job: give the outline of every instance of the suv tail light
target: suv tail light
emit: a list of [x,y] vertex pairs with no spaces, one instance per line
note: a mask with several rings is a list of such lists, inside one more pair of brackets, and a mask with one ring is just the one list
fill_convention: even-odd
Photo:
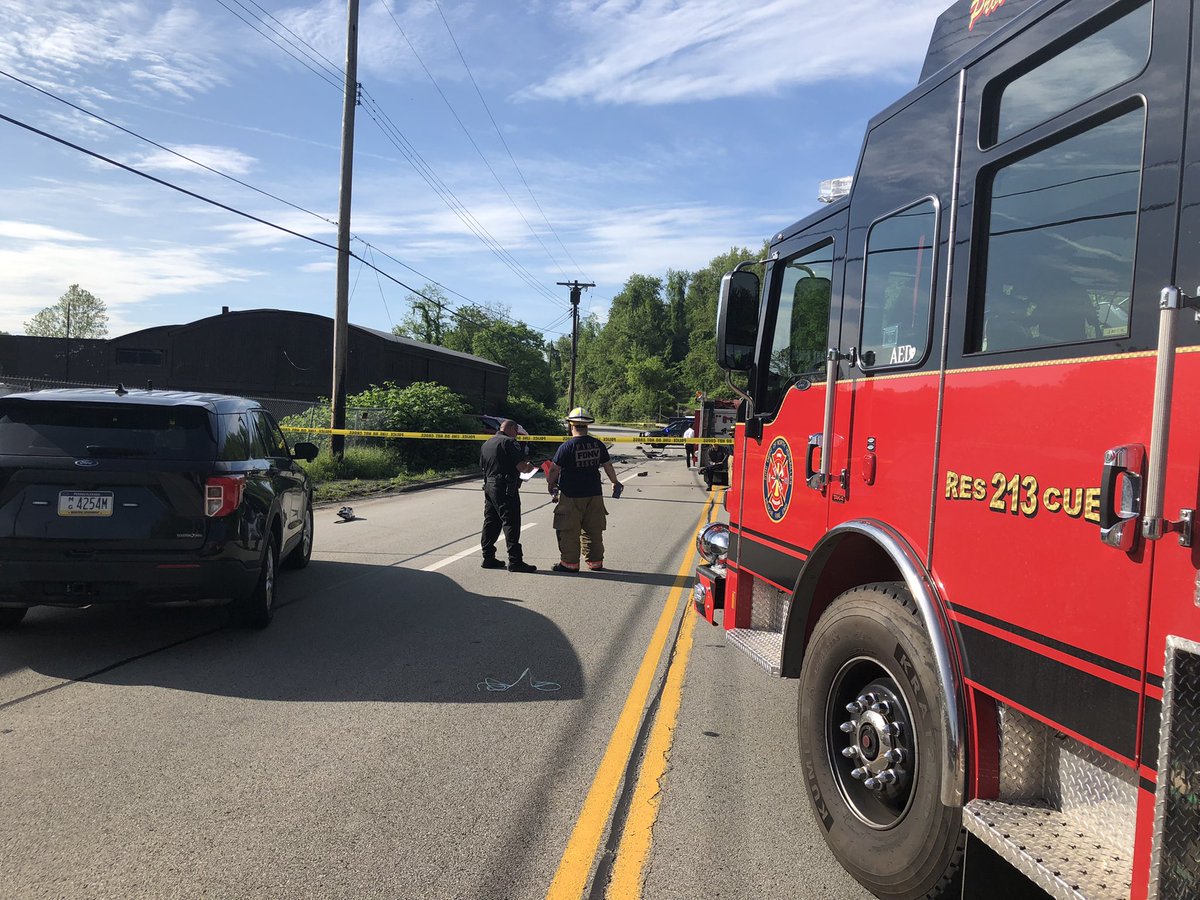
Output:
[[235,511],[240,505],[244,488],[245,476],[213,476],[206,479],[205,486],[205,516],[210,517],[224,517]]

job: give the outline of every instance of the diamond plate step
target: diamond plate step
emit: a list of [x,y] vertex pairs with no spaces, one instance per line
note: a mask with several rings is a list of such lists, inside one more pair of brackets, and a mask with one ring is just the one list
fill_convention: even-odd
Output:
[[730,629],[725,632],[728,642],[742,651],[772,675],[777,676],[781,675],[781,664],[783,644],[783,632],[754,629]]
[[963,810],[964,827],[1050,895],[1061,900],[1126,900],[1130,894],[1132,861],[1127,852],[1114,847],[1091,833],[1086,819],[1040,806],[1011,804],[992,800],[972,800]]

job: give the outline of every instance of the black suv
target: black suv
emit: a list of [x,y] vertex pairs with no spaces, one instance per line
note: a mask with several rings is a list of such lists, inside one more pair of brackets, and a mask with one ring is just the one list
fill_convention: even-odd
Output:
[[240,624],[264,628],[273,617],[277,566],[305,567],[313,545],[312,489],[306,473],[293,459],[315,459],[317,446],[299,442],[291,452],[278,424],[257,402],[229,396],[166,391],[79,389],[18,393],[0,397],[0,627],[17,625],[32,605],[82,607],[105,602],[230,600]]

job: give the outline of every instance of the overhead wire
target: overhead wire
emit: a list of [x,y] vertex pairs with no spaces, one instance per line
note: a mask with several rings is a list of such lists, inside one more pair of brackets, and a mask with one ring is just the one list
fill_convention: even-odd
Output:
[[336,221],[222,171],[123,126],[0,68],[0,75],[8,78],[45,96],[69,107],[100,122],[211,173],[219,176],[298,211],[305,213],[336,227]]
[[478,144],[428,68],[391,9],[387,0],[379,0],[432,84],[482,161],[531,233],[558,270],[563,268],[542,240],[499,177]]
[[[315,66],[298,55],[278,40],[275,32],[265,26],[259,27],[254,23],[262,21],[256,17],[251,20],[232,8],[222,0],[215,0],[218,4],[283,51],[290,57],[339,91],[343,91],[344,83],[344,77],[339,72],[339,77],[335,78],[330,76],[328,72]],[[246,7],[240,7],[244,12]],[[238,2],[238,0],[231,0],[231,2]]]
[[586,279],[581,268],[549,220],[525,177],[499,127],[464,55],[438,0],[433,0],[434,4],[482,105],[515,169],[543,220],[578,273]]
[[[283,23],[255,0],[246,0],[279,27],[278,28],[292,37],[289,43],[303,47],[302,52],[316,63],[326,69],[335,73],[340,80],[344,81],[344,72],[335,61],[331,60],[314,47],[293,29]],[[245,2],[241,0],[232,0],[245,9]]]
[[[539,281],[505,248],[478,221],[428,165],[374,98],[363,88],[362,94],[374,108],[374,115],[365,101],[362,105],[370,117],[425,180],[475,235],[532,289],[557,305],[563,305],[562,298]],[[254,0],[232,0],[246,15],[242,15],[222,0],[216,0],[220,5],[278,48],[327,82],[343,91],[344,75],[336,66],[295,31],[282,23]],[[393,131],[409,149],[411,153],[406,153],[388,133],[388,129],[381,125],[377,116],[386,120]],[[246,2],[251,3],[279,27],[273,27],[247,7]],[[304,53],[308,60],[301,58],[276,38],[281,38]],[[448,192],[454,201],[449,200],[427,176],[426,172]],[[475,222],[474,228],[467,219]],[[393,21],[399,26],[393,15]],[[454,204],[462,209],[455,209]]]
[[[0,112],[0,119],[29,132],[139,177],[235,215],[277,231],[336,252],[340,252],[337,246],[242,210],[210,197],[206,196],[85,147]],[[416,296],[444,309],[447,313],[477,326],[482,323],[425,294],[350,250],[348,256],[371,268],[380,275]]]
[[531,288],[550,301],[560,306],[566,303],[560,296],[541,283],[505,248],[491,234],[435,172],[368,91],[363,90],[363,109],[385,136],[468,229],[507,267]]

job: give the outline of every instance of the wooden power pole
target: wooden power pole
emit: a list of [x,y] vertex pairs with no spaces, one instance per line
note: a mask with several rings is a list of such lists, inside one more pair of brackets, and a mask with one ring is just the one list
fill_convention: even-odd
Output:
[[[344,429],[346,422],[346,383],[348,326],[351,199],[355,109],[358,101],[357,69],[359,0],[348,0],[347,33],[341,155],[341,176],[338,221],[338,249],[336,279],[336,298],[333,337],[333,364],[331,398],[331,429]],[[345,436],[334,434],[331,440],[331,449],[334,456],[340,459],[344,454]]]
[[572,333],[570,375],[568,401],[568,410],[573,409],[575,405],[575,385],[577,350],[578,318],[578,307],[580,302],[582,289],[594,287],[594,283],[581,283],[577,281],[570,282],[559,282],[558,285],[570,287],[570,300],[572,308]]

